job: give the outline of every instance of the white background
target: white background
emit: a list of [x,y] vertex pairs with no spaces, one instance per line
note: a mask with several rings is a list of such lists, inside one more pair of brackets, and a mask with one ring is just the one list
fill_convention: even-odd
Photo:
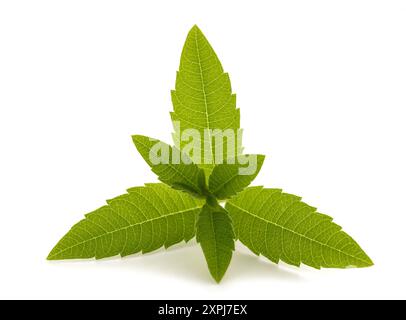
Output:
[[[406,1],[208,1],[16,1],[0,2],[0,298],[122,298],[127,299],[228,298],[251,299],[310,298],[406,298],[406,234],[406,149]],[[375,266],[367,269],[329,270],[320,271],[273,264],[238,246],[229,270],[219,286],[209,276],[200,248],[193,243],[149,254],[98,261],[49,262],[44,259],[62,235],[86,213],[104,204],[104,200],[122,194],[126,188],[157,180],[132,145],[130,134],[145,134],[170,142],[170,91],[173,87],[181,51],[187,32],[196,22],[217,52],[230,76],[241,112],[246,152],[266,153],[267,159],[255,184],[277,187],[302,196],[305,201],[330,215],[354,237],[375,262]]]

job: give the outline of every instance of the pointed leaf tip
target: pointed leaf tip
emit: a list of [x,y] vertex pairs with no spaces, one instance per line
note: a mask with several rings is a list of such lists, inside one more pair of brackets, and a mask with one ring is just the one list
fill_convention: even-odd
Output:
[[[201,37],[207,41],[207,39],[201,29],[195,24],[190,30],[188,34],[188,36],[189,40],[194,39],[195,39],[195,37]],[[194,41],[196,40],[192,40]]]
[[200,28],[196,25],[198,24],[194,24],[190,31],[197,31],[201,32]]
[[355,267],[359,268],[365,268],[369,267],[374,266],[374,263],[370,257],[364,252],[363,252],[364,254],[363,259],[363,263],[360,264]]

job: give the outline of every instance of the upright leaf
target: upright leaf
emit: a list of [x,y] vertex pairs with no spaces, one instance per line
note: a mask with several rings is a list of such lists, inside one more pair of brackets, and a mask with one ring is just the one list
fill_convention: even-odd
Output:
[[348,266],[363,267],[371,266],[373,264],[371,260],[355,241],[351,237],[341,230],[340,226],[332,222],[332,218],[316,212],[316,209],[300,201],[299,197],[281,192],[279,189],[267,189],[260,187],[253,187],[246,190],[227,202],[226,207],[232,218],[237,238],[256,254],[261,254],[277,264],[279,260],[297,266],[303,263],[315,268],[343,268]]
[[[244,155],[245,157],[253,159],[255,163],[249,164],[253,166],[253,168],[243,168],[248,165],[240,165],[236,160],[234,164],[229,164],[227,163],[216,165],[209,178],[209,191],[218,199],[227,199],[245,189],[255,178],[261,169],[265,156],[261,155]],[[248,170],[253,172],[241,172],[242,169]]]
[[197,232],[196,237],[202,248],[212,277],[218,282],[220,282],[229,266],[234,248],[234,234],[231,220],[226,211],[221,206],[211,206],[206,204],[203,208],[199,216],[197,224]]
[[[228,74],[224,72],[221,64],[214,50],[198,27],[194,26],[189,32],[182,52],[179,69],[176,79],[176,88],[171,92],[174,111],[170,114],[174,123],[179,123],[175,128],[174,141],[182,150],[190,141],[182,139],[182,134],[189,129],[193,129],[200,134],[201,139],[197,146],[196,152],[191,152],[194,161],[204,168],[208,177],[215,164],[216,146],[222,145],[224,155],[222,159],[235,156],[239,150],[238,139],[238,132],[240,124],[239,109],[236,108],[236,96],[232,92],[231,85]],[[234,140],[234,151],[227,147],[228,140],[222,136],[227,128]],[[217,129],[222,130],[217,132],[207,131],[207,129],[213,130]],[[229,151],[234,153],[226,155]]]
[[89,258],[96,257],[97,259],[117,255],[125,256],[142,251],[144,253],[152,251],[163,246],[167,247],[182,241],[187,241],[194,237],[196,219],[203,205],[202,201],[198,200],[183,192],[174,190],[162,184],[149,184],[144,187],[129,188],[128,193],[108,201],[108,204],[86,215],[86,218],[77,223],[59,242],[48,255],[49,260]]
[[[198,195],[203,195],[205,191],[205,179],[203,170],[193,163],[187,155],[172,147],[158,140],[140,135],[134,135],[132,138],[137,149],[153,171],[159,178],[159,180],[177,189],[185,190]],[[158,148],[154,152],[153,148]]]

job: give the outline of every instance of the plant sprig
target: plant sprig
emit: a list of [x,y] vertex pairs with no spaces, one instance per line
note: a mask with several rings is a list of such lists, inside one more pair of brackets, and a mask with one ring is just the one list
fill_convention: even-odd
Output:
[[239,240],[255,254],[264,256],[275,263],[282,261],[297,266],[304,264],[316,268],[368,267],[373,264],[371,260],[356,242],[326,215],[318,213],[315,208],[303,203],[300,197],[285,193],[281,190],[261,187],[248,187],[260,171],[265,155],[247,155],[242,152],[240,121],[240,113],[236,106],[236,96],[232,93],[229,75],[224,72],[218,57],[199,28],[195,25],[189,32],[183,49],[175,89],[171,92],[174,111],[170,114],[174,125],[174,147],[158,140],[138,135],[133,136],[133,141],[137,149],[161,182],[128,189],[127,193],[107,201],[106,205],[88,214],[61,239],[48,256],[49,260],[94,258],[98,259],[118,255],[125,256],[141,252],[150,252],[163,246],[167,248],[175,244],[195,237],[202,248],[211,275],[218,283],[222,279],[230,263],[235,247],[235,241]]

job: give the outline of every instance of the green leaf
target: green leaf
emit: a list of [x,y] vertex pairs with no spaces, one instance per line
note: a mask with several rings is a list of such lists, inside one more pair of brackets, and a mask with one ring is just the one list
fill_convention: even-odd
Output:
[[207,132],[206,129],[218,129],[223,130],[230,129],[234,140],[234,152],[227,156],[225,151],[222,159],[234,157],[240,152],[238,133],[240,125],[240,116],[239,111],[236,107],[236,96],[232,92],[230,80],[228,74],[224,72],[221,64],[216,54],[204,35],[196,25],[189,32],[182,52],[179,69],[177,73],[175,90],[171,92],[173,106],[174,110],[171,114],[171,120],[179,122],[180,126],[175,126],[174,142],[182,151],[189,142],[181,139],[185,130],[194,129],[200,134],[201,139],[197,146],[197,151],[191,155],[195,163],[204,168],[208,177],[215,164],[216,145],[223,145],[223,149],[228,151],[227,144],[228,139],[221,139],[221,134],[213,132]]
[[124,256],[140,252],[146,253],[157,249],[163,246],[168,247],[182,241],[187,241],[193,238],[195,234],[195,225],[198,214],[203,206],[203,202],[192,197],[186,193],[174,190],[162,184],[149,184],[144,187],[129,188],[128,193],[108,201],[108,204],[86,215],[86,218],[77,223],[59,242],[49,254],[48,259],[53,260],[87,258],[95,257],[98,259],[118,255]]
[[373,262],[353,239],[342,230],[340,226],[332,222],[332,218],[316,212],[316,209],[300,201],[299,197],[281,192],[279,189],[267,189],[260,187],[253,187],[246,190],[227,202],[226,207],[232,218],[237,238],[256,254],[261,254],[277,264],[280,260],[293,265],[298,266],[302,263],[315,268],[343,268],[348,266],[363,267],[371,266]]
[[229,198],[234,195],[243,190],[253,181],[259,172],[262,166],[265,156],[263,155],[244,155],[244,157],[251,157],[256,162],[251,165],[255,166],[253,169],[253,173],[249,174],[244,173],[240,172],[241,168],[246,166],[239,164],[237,160],[232,161],[236,163],[232,164],[224,163],[225,164],[216,165],[211,174],[209,178],[209,191],[218,199],[225,199]]
[[197,232],[196,237],[201,246],[205,256],[209,270],[213,278],[218,282],[220,282],[229,266],[234,248],[234,234],[231,220],[227,212],[221,207],[219,205],[213,206],[206,204],[199,215],[197,226]]
[[[151,168],[154,173],[158,176],[159,180],[171,186],[176,189],[184,190],[199,195],[203,195],[205,192],[205,180],[204,171],[196,165],[192,163],[191,159],[184,153],[182,153],[176,148],[174,148],[158,140],[140,135],[131,136],[137,149],[141,155]],[[153,148],[157,148],[160,152],[154,152]],[[184,162],[189,163],[189,164],[182,163]]]

